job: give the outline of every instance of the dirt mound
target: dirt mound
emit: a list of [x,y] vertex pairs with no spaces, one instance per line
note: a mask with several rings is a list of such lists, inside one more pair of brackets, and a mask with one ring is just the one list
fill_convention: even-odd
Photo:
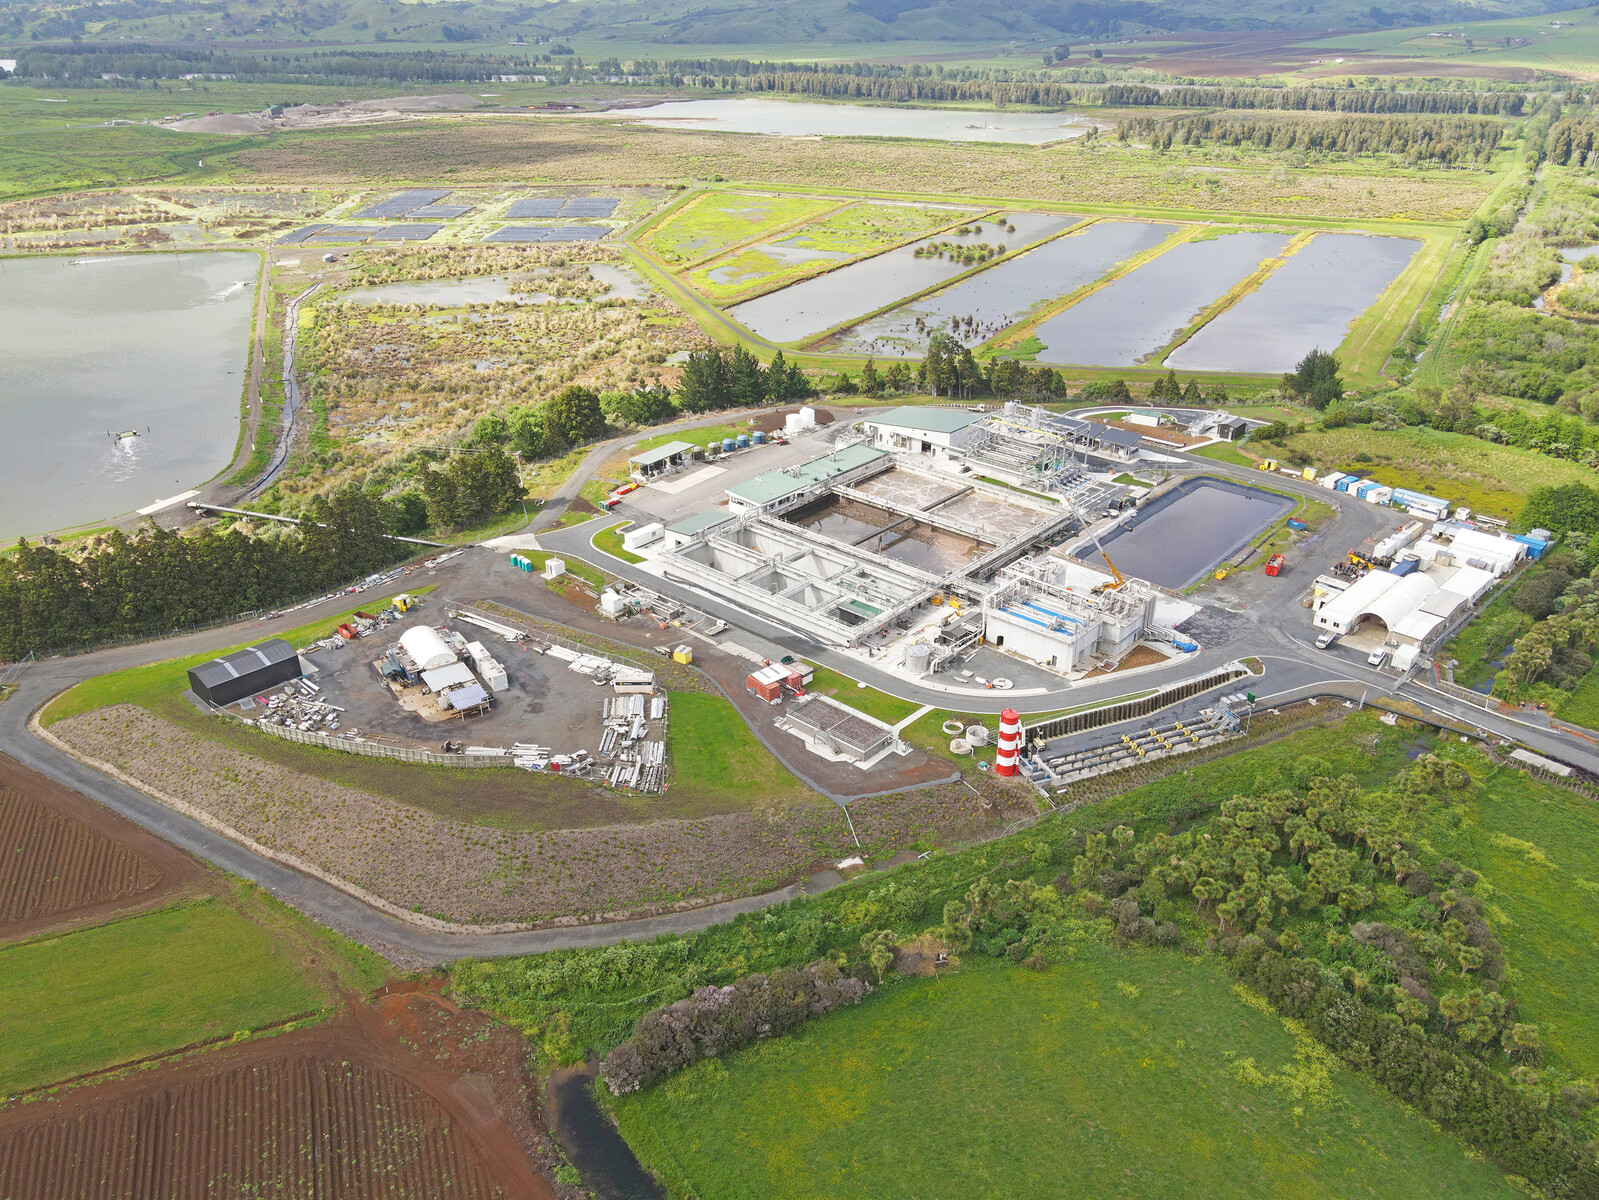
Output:
[[151,1071],[43,1096],[0,1113],[0,1195],[19,1200],[67,1197],[95,1200],[143,1196],[182,1200],[251,1196],[461,1197],[467,1200],[545,1200],[554,1194],[532,1163],[551,1156],[545,1136],[531,1117],[522,1041],[514,1031],[424,991],[407,991],[353,1006],[348,1015],[325,1024],[184,1059]]
[[258,133],[273,127],[273,122],[268,118],[255,114],[217,114],[175,122],[169,127],[182,132],[231,135],[242,135]]
[[352,111],[364,112],[387,111],[410,112],[429,112],[476,108],[483,102],[478,97],[468,94],[443,94],[439,95],[405,96],[361,101],[350,106]]
[[201,866],[188,856],[89,800],[37,775],[8,758],[0,757],[0,939],[8,939],[161,902],[204,875]]

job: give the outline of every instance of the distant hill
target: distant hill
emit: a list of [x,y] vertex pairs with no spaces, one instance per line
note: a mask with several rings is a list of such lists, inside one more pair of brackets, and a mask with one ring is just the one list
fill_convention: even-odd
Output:
[[462,44],[569,38],[631,45],[782,47],[786,57],[802,57],[806,43],[828,44],[951,41],[965,45],[1128,36],[1169,30],[1340,31],[1542,14],[1562,7],[1559,0],[1483,0],[1419,4],[1415,1],[1389,9],[1360,0],[1233,0],[1222,8],[1196,0],[784,0],[560,0],[536,5],[507,0],[394,4],[386,0],[308,0],[271,4],[256,0],[50,0],[0,1],[0,45],[83,40],[283,45],[434,44]]

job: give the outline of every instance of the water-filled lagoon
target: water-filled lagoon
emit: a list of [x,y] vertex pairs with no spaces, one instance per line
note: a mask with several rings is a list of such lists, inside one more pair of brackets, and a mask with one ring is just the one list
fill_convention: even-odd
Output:
[[[1121,573],[1177,590],[1195,582],[1295,505],[1289,497],[1225,481],[1206,479],[1185,483],[1137,512],[1132,529],[1117,528],[1099,539]],[[1104,562],[1091,539],[1078,544],[1075,552],[1089,562]]]
[[[0,260],[0,537],[9,538],[110,518],[175,495],[212,477],[229,463],[236,446],[259,259],[251,253],[220,252],[123,256],[76,260],[62,257]],[[124,439],[109,436],[134,429],[140,436]]]
[[1408,265],[1422,244],[1412,239],[1329,233],[1316,235],[1250,294],[1205,326],[1167,358],[1168,364],[1179,370],[1275,372],[1290,371],[1311,349],[1334,350],[1346,338],[1351,324],[1363,314]]
[[840,350],[889,357],[920,356],[932,332],[952,332],[952,319],[962,320],[961,339],[968,344],[986,340],[1028,314],[1036,305],[1070,293],[1099,278],[1125,260],[1159,245],[1176,226],[1126,221],[1098,221],[1080,231],[1056,239],[940,291],[862,323],[839,339]]
[[952,257],[917,256],[916,248],[942,242],[969,247],[985,244],[1015,249],[1062,231],[1081,218],[1072,215],[1019,212],[1006,217],[1014,233],[991,221],[980,223],[981,232],[942,233],[767,294],[727,309],[729,314],[757,334],[776,342],[788,342],[816,336],[852,316],[864,315],[972,269],[974,264],[963,263]]
[[1242,232],[1222,234],[1214,239],[1177,245],[1079,303],[1040,324],[1035,336],[1044,344],[1037,357],[1041,362],[1106,366],[1131,366],[1173,340],[1202,310],[1256,270],[1263,260],[1280,252],[1291,239],[1283,233]]
[[860,136],[914,138],[953,141],[1039,144],[1082,136],[1086,131],[1077,114],[925,109],[740,98],[668,102],[641,109],[595,113],[610,118],[622,117],[655,127],[795,136]]

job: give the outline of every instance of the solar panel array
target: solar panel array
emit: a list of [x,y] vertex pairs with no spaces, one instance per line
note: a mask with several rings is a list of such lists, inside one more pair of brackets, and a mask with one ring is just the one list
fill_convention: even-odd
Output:
[[510,219],[551,218],[559,216],[564,202],[561,198],[546,199],[542,198],[519,199],[513,203],[507,214]]
[[313,224],[290,232],[276,239],[278,244],[300,244],[328,226],[324,224]]
[[413,241],[426,240],[438,232],[443,226],[436,224],[396,224],[384,226],[316,225],[297,230],[279,239],[279,243],[294,243],[336,241],[358,241],[370,238],[380,241]]
[[566,201],[561,210],[559,215],[566,218],[605,218],[610,217],[619,204],[619,200],[611,198],[574,198]]
[[355,214],[359,218],[387,219],[407,216],[424,206],[430,205],[450,194],[447,190],[415,190],[403,192],[371,205]]
[[470,205],[451,205],[429,204],[416,209],[405,215],[413,219],[453,219],[463,216],[472,210]]
[[563,226],[557,227],[535,226],[505,226],[488,234],[484,241],[513,243],[597,241],[612,231],[606,226]]

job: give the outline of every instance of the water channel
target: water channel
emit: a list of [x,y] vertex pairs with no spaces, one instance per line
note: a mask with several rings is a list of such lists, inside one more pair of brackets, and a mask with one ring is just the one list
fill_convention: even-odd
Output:
[[1406,268],[1422,244],[1414,239],[1328,233],[1315,236],[1262,283],[1167,357],[1167,363],[1178,370],[1276,372],[1289,371],[1312,349],[1333,350],[1346,338],[1350,327]]
[[726,311],[758,335],[776,342],[789,342],[814,337],[851,316],[867,314],[972,269],[974,264],[963,263],[950,256],[916,255],[917,248],[942,242],[965,247],[1006,245],[1009,250],[1028,245],[1062,231],[1082,218],[1074,215],[1019,212],[1005,217],[1013,233],[991,221],[981,223],[979,232],[937,234],[907,246],[851,264],[739,304]]
[[592,115],[614,119],[621,118],[660,128],[810,137],[843,136],[893,137],[971,142],[1000,142],[1038,145],[1082,136],[1088,130],[1077,114],[926,109],[848,104],[832,104],[751,98],[667,102],[640,109],[603,111]]
[[960,338],[968,344],[987,339],[1026,316],[1035,306],[1069,293],[1097,279],[1127,259],[1159,245],[1177,226],[1127,221],[1098,221],[1077,232],[1062,236],[956,284],[860,324],[840,338],[839,348],[855,353],[892,357],[921,356],[932,332],[951,331],[951,321],[958,318],[964,323]]
[[1076,304],[1039,325],[1035,335],[1044,346],[1037,355],[1040,362],[1116,367],[1134,365],[1174,339],[1207,306],[1255,271],[1263,260],[1279,253],[1291,240],[1286,234],[1251,232],[1223,233],[1212,240],[1183,243],[1170,249],[1092,295],[1087,302]]
[[211,478],[228,464],[236,448],[259,261],[253,253],[221,252],[67,258],[0,259],[0,538],[9,539],[110,518],[173,496]]

